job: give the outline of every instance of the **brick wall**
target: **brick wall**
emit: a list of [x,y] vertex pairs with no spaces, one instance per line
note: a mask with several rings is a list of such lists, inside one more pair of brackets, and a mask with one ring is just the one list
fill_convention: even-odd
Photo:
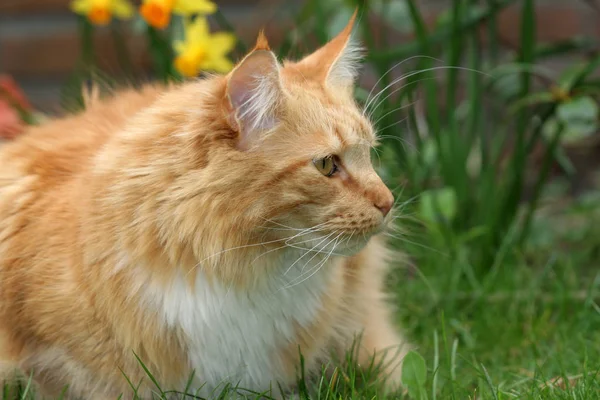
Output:
[[[45,111],[52,112],[57,110],[60,88],[77,62],[79,55],[79,48],[76,17],[68,10],[69,0],[0,0],[0,73],[7,73],[14,76],[35,105]],[[536,7],[538,17],[537,36],[540,41],[551,41],[569,38],[576,35],[600,38],[600,0],[537,0]],[[227,17],[234,22],[239,35],[251,41],[260,26],[266,25],[271,39],[276,41],[287,24],[274,14],[268,4],[277,3],[277,7],[296,7],[303,0],[217,0],[216,2]],[[120,71],[110,30],[104,28],[97,31],[95,42],[97,54],[103,68],[109,72]],[[499,32],[504,44],[509,48],[518,46],[519,18],[519,4],[504,11],[500,17]],[[148,70],[149,60],[145,50],[144,37],[128,34],[126,42],[131,52],[134,69],[141,74]],[[448,7],[449,0],[419,0],[420,5],[428,22],[432,23],[440,12]],[[397,40],[407,40],[391,27],[390,35]],[[560,61],[550,66],[561,68]]]

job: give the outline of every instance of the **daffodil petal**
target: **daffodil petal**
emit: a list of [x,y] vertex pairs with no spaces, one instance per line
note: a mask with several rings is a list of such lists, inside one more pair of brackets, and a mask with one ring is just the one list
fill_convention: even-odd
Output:
[[218,57],[214,58],[208,59],[200,65],[200,69],[209,70],[221,73],[225,73],[230,71],[233,67],[233,63],[228,59],[224,57]]
[[218,50],[220,54],[225,54],[231,51],[235,45],[236,39],[234,35],[229,33],[224,33],[223,32],[219,33],[213,34],[210,40],[210,49],[213,50],[213,49]]
[[173,48],[177,54],[181,54],[185,52],[186,48],[186,43],[183,41],[175,41],[173,44]]
[[88,13],[91,7],[91,4],[89,0],[73,0],[70,5],[70,9],[74,12],[78,14],[82,14],[84,15]]
[[123,19],[128,19],[132,17],[134,13],[134,9],[130,2],[126,0],[114,0],[113,7],[113,11],[115,15]]
[[185,15],[196,14],[211,14],[216,11],[217,7],[213,2],[206,0],[176,0],[173,8],[173,12],[179,14]]
[[204,18],[198,17],[192,22],[188,22],[186,25],[186,40],[196,42],[205,41],[210,35],[209,26],[207,20]]

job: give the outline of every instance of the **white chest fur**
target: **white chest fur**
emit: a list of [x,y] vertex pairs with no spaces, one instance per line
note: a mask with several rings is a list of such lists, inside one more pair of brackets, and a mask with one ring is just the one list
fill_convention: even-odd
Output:
[[318,270],[313,264],[306,266],[302,263],[289,269],[283,263],[280,274],[267,278],[256,288],[251,291],[238,291],[215,282],[208,282],[204,274],[198,273],[194,290],[182,279],[175,281],[170,290],[160,296],[160,309],[169,325],[179,327],[185,333],[191,366],[195,370],[198,384],[206,384],[201,392],[209,392],[228,382],[234,384],[239,383],[240,387],[256,390],[265,390],[277,384],[282,372],[277,360],[277,350],[293,343],[297,325],[306,326],[315,321],[322,306],[322,299],[332,272],[331,261]]

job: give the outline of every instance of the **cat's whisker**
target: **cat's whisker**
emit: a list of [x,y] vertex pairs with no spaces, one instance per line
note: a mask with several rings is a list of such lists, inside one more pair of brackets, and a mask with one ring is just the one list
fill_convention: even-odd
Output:
[[[401,90],[413,85],[424,82],[430,80],[435,80],[435,78],[423,78],[410,82],[409,82],[398,87],[389,92],[388,95],[383,98],[378,100],[374,105],[367,117],[371,119],[379,107],[390,97]],[[418,100],[413,102],[413,104],[417,104]],[[385,93],[382,92],[381,95]],[[404,79],[406,78],[401,78]]]
[[346,240],[346,245],[348,246],[350,241],[352,238],[356,230],[357,229],[353,229],[352,231]]
[[371,148],[374,150],[377,157],[377,161],[378,163],[377,168],[380,168],[382,164],[380,153],[378,149],[376,147],[372,146]]
[[381,121],[389,115],[393,113],[397,112],[405,108],[410,107],[417,103],[420,99],[418,99],[414,101],[399,107],[393,109],[387,112],[380,117],[374,122],[373,123],[374,126],[377,126],[380,121]]
[[[426,58],[442,62],[442,60],[436,59],[436,58],[424,55],[416,55],[411,57],[410,57],[399,62],[394,65],[387,70],[375,83],[369,93],[366,100],[365,104],[368,104],[372,94],[373,94],[373,91],[382,80],[391,72],[396,68],[409,61],[414,59],[421,58]],[[364,109],[365,111],[366,109],[366,105]]]
[[[250,264],[252,264],[258,259],[262,257],[267,254],[286,248],[292,248],[297,249],[306,250],[305,248],[298,246],[297,245],[310,242],[321,239],[322,238],[318,237],[316,238],[312,238],[302,241],[298,242],[293,245],[286,242],[284,245],[273,249],[271,249],[263,253],[258,256],[253,260],[252,260]],[[309,252],[312,250],[308,250]]]
[[[303,273],[308,264],[318,255],[322,253],[326,252],[326,248],[331,244],[331,240],[329,243],[324,246],[323,245],[323,250],[319,250],[307,261],[305,263],[302,267],[301,269],[301,273]],[[342,234],[341,232],[334,240]],[[334,231],[333,234],[337,233],[339,231]],[[300,260],[296,260],[296,262],[298,261]]]
[[[333,252],[337,246],[339,237],[344,233],[340,233],[336,238],[329,242],[327,246],[332,243],[333,243],[332,249],[327,256],[314,267],[308,271],[310,273],[307,277],[296,283],[294,283],[281,289],[288,289],[295,286],[299,285],[306,281],[319,272],[322,267],[324,266],[331,256]],[[302,274],[298,277],[302,277]]]
[[[304,253],[287,268],[283,275],[283,276],[287,275],[292,268],[304,257],[316,248],[322,243],[324,242],[338,231],[334,231],[325,237],[318,243],[309,250]],[[309,262],[316,256],[320,253],[316,252],[308,261]]]
[[[310,228],[307,228],[300,230],[300,233],[305,232],[311,233],[323,231],[323,230],[327,229],[327,223],[323,223],[314,226]],[[297,236],[292,236],[292,237],[288,239],[288,241],[295,238]]]
[[[392,208],[392,215],[396,215],[397,214],[402,213],[403,210],[411,204],[417,201],[417,200],[420,196],[420,194],[418,194],[408,199],[397,205]],[[402,214],[406,216],[408,214]]]
[[365,109],[368,109],[369,105],[373,103],[374,100],[388,89],[397,83],[404,79],[409,78],[417,74],[439,70],[448,69],[455,69],[463,71],[478,73],[483,75],[489,77],[490,75],[481,71],[473,69],[467,67],[453,66],[439,66],[435,67],[427,68],[415,71],[405,74],[394,80],[384,88],[365,105]]
[[299,231],[302,229],[296,228],[283,228],[271,227],[263,225],[259,225],[258,228],[262,228],[269,231]]
[[399,204],[398,203],[400,200],[402,192],[395,199],[392,207],[390,212],[387,217],[387,221],[385,223],[387,227],[393,227],[393,222],[399,219],[408,219],[410,216],[410,214],[405,214],[399,215],[402,211],[406,207],[420,197],[420,193],[406,200]]
[[188,273],[190,273],[200,266],[206,261],[210,259],[231,251],[247,248],[255,247],[273,243],[284,242],[313,232],[314,227],[312,228],[308,228],[290,237],[277,239],[259,243],[237,246],[220,251],[205,258],[197,263]]
[[[274,224],[280,227],[285,228],[292,230],[296,230],[300,231],[305,229],[307,228],[297,228],[286,225],[268,218],[260,217],[262,219],[267,222]],[[323,222],[325,223],[318,224],[314,226],[313,227],[313,228],[327,224],[327,222]]]
[[[412,76],[415,72],[414,71],[409,73],[401,75],[401,76],[395,79],[389,84],[375,95],[364,107],[364,112],[369,114],[364,114],[368,118],[372,118],[373,112],[377,109],[379,104],[381,104],[381,101],[379,101],[380,96],[386,93],[386,91],[392,87],[408,77]],[[403,88],[421,81],[423,79],[411,82],[410,82],[403,85],[396,89],[395,90]],[[425,79],[434,79],[432,78],[422,78]],[[377,106],[372,107],[374,103]]]
[[441,251],[430,246],[424,245],[424,244],[409,240],[404,235],[400,233],[392,234],[388,232],[383,233],[392,238],[400,241],[403,242],[434,252],[440,255],[447,256],[447,254]]
[[[401,123],[406,121],[406,118],[403,119],[395,122],[379,130],[384,131],[388,129]],[[404,143],[405,143],[405,141],[401,142]]]
[[[418,150],[415,146],[415,145],[411,143],[407,140],[397,136],[393,135],[378,135],[378,138],[382,139],[386,139],[395,140],[402,144],[404,146],[409,146],[413,151],[418,152]],[[407,119],[403,119],[385,128],[386,129],[397,124],[405,121]]]

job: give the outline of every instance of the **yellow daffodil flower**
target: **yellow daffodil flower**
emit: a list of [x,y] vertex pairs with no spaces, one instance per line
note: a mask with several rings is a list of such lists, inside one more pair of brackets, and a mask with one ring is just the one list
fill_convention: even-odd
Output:
[[134,14],[134,8],[128,0],[73,0],[70,5],[71,10],[77,14],[85,16],[91,23],[98,25],[104,25],[108,24],[113,16],[123,19],[128,19]]
[[200,70],[208,70],[223,73],[228,72],[234,66],[226,56],[233,48],[235,44],[235,36],[230,33],[221,32],[213,34],[210,33],[208,23],[205,18],[196,18],[195,22],[187,22],[185,28],[185,41],[174,42],[174,48],[177,54],[174,64],[177,70],[183,75],[187,77],[192,77],[197,75]]
[[217,8],[215,4],[209,0],[145,0],[140,8],[140,13],[149,25],[159,29],[163,29],[169,25],[171,14],[173,13],[185,16],[189,16],[193,14],[201,14],[205,15],[214,13]]

